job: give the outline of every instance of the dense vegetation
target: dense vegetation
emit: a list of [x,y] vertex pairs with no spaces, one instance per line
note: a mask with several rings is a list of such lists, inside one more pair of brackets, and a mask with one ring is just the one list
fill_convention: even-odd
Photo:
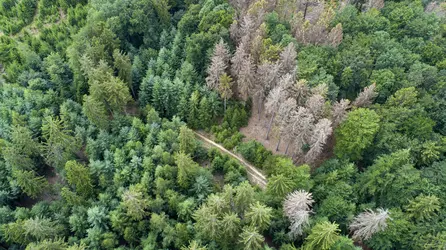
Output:
[[[446,249],[446,26],[443,3],[422,0],[388,1],[380,0],[354,1],[258,0],[96,0],[84,1],[62,0],[0,0],[0,247],[11,249],[303,249]],[[267,175],[268,183],[264,189],[248,183],[248,171],[240,162],[217,150],[207,148],[196,138],[193,130],[204,130],[225,147],[237,152]],[[274,154],[252,138],[245,138],[240,131],[254,114],[266,121],[265,138],[287,144],[286,151]]]

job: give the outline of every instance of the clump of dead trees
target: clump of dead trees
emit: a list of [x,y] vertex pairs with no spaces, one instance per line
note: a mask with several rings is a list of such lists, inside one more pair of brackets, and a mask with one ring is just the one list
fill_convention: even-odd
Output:
[[[333,103],[327,99],[328,86],[324,84],[310,87],[305,79],[297,79],[297,53],[295,44],[291,43],[284,47],[279,55],[274,58],[265,58],[262,54],[262,45],[266,35],[264,19],[266,13],[275,10],[281,19],[291,20],[292,32],[299,43],[308,44],[320,44],[337,47],[342,41],[342,23],[330,28],[330,23],[334,16],[334,5],[322,1],[290,0],[269,1],[265,0],[256,1],[242,0],[234,0],[230,2],[236,10],[236,18],[230,29],[230,35],[236,45],[235,51],[232,56],[223,40],[216,44],[209,68],[206,80],[208,87],[218,91],[224,100],[234,95],[244,101],[251,97],[255,103],[259,119],[263,112],[268,120],[266,139],[270,138],[272,130],[277,131],[278,138],[277,151],[282,140],[287,145],[284,153],[291,156],[300,163],[314,163],[321,155],[327,142],[334,130],[345,118],[348,112],[353,106],[362,107],[370,105],[376,96],[374,84],[365,88],[353,102],[343,99]],[[375,2],[369,4],[381,5]]]

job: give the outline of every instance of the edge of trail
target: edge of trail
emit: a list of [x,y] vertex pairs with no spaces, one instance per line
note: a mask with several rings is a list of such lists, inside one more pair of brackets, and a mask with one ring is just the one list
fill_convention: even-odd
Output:
[[239,161],[240,163],[246,167],[248,175],[248,178],[252,183],[257,184],[260,188],[264,189],[266,188],[267,180],[265,176],[254,166],[250,164],[245,160],[241,157],[228,150],[221,145],[208,138],[202,134],[198,132],[194,131],[195,135],[202,141],[209,145],[218,149],[222,152],[229,155]]

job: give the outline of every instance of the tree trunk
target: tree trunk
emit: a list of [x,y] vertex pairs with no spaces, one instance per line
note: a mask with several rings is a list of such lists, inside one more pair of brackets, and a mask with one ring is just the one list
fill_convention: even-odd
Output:
[[288,150],[291,143],[291,141],[289,141],[286,148],[285,153],[286,156],[288,151]]
[[307,2],[306,0],[305,5],[303,16],[303,20],[305,20],[308,7],[308,0]]
[[279,151],[279,147],[281,142],[281,138],[280,137],[276,146],[276,152]]
[[273,115],[272,113],[270,121],[269,123],[267,132],[266,136],[266,140],[269,140],[269,134],[271,129],[275,114],[275,112],[273,112]]
[[258,101],[258,120],[260,121],[261,107],[261,99],[259,96]]
[[224,112],[226,112],[226,104],[227,100],[228,99],[224,98]]

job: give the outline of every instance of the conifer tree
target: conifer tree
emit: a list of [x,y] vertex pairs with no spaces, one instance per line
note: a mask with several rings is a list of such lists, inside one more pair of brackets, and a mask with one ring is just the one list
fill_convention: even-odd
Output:
[[359,240],[366,240],[371,238],[373,234],[384,230],[387,226],[386,222],[389,218],[389,211],[379,208],[376,212],[371,210],[368,210],[362,213],[355,217],[353,221],[349,227],[353,234],[353,238]]
[[240,241],[243,245],[243,249],[246,250],[258,250],[262,248],[262,244],[264,241],[264,237],[258,232],[257,228],[253,227],[245,227],[240,235]]
[[220,95],[224,100],[224,109],[226,112],[227,100],[227,99],[231,98],[233,93],[232,90],[232,84],[233,86],[232,78],[228,75],[225,73],[223,73],[220,77],[218,89],[218,91],[220,94]]
[[221,39],[218,44],[216,44],[213,54],[211,58],[211,62],[209,67],[207,71],[208,75],[206,78],[206,83],[209,89],[219,89],[220,81],[221,76],[224,74],[228,67],[228,63],[230,58],[227,46],[223,40]]
[[42,125],[42,136],[44,140],[42,147],[45,159],[49,164],[57,169],[61,169],[65,164],[65,163],[72,155],[78,148],[78,143],[75,138],[71,135],[72,131],[68,130],[60,119],[48,116],[46,116]]

